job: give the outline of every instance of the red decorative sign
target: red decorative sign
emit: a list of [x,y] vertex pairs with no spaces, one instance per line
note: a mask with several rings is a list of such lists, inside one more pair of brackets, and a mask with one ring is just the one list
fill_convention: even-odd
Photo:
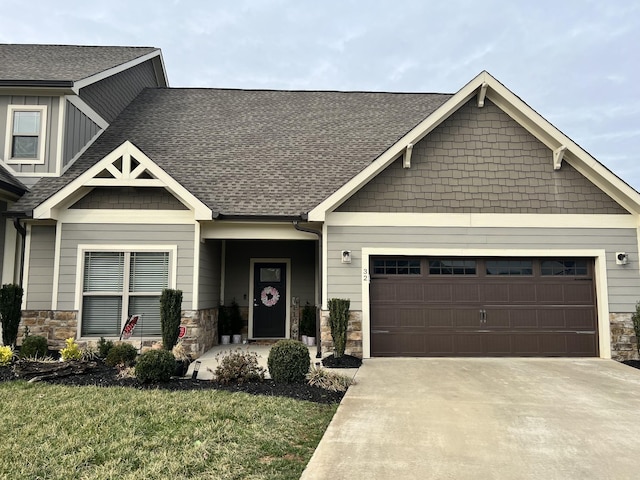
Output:
[[121,334],[120,339],[128,339],[130,338],[137,323],[141,315],[132,315],[125,323]]
[[184,326],[180,326],[179,329],[179,333],[178,338],[183,338],[186,334],[186,327]]

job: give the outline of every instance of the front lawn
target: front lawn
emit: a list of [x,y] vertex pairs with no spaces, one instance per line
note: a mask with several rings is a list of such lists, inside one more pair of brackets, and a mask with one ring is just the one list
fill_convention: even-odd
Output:
[[0,414],[3,446],[0,450],[0,479],[168,479],[298,479],[335,412],[337,404],[326,405],[279,397],[257,396],[213,390],[174,391],[142,390],[120,387],[75,387],[13,381],[0,383]]

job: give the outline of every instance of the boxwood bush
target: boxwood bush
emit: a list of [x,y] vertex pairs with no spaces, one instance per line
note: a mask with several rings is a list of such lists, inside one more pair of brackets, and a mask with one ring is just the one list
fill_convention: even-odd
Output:
[[122,344],[117,344],[110,348],[104,363],[110,366],[123,366],[127,367],[133,365],[137,356],[137,349],[133,345],[126,343],[120,343]]
[[143,383],[165,382],[169,380],[176,370],[176,362],[175,358],[171,352],[166,350],[149,350],[140,356],[136,362],[135,371],[136,377]]
[[280,340],[271,348],[268,359],[268,367],[269,373],[272,379],[277,382],[288,383],[300,383],[305,381],[305,376],[309,372],[310,364],[309,350],[302,342],[295,340]]
[[37,357],[42,358],[48,355],[48,349],[47,340],[45,337],[37,335],[29,335],[23,339],[22,344],[20,351],[20,358],[30,358]]

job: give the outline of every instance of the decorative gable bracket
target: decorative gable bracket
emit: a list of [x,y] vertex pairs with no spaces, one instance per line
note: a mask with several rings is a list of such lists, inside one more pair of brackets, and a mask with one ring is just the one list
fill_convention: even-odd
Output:
[[413,147],[413,143],[409,143],[406,148],[403,159],[403,168],[407,169],[411,167],[411,159]]
[[558,170],[561,168],[561,164],[563,159],[564,153],[567,149],[567,146],[563,145],[561,145],[561,146],[554,150],[553,153],[553,166],[554,170]]
[[486,96],[488,86],[488,82],[483,82],[481,85],[477,95],[477,104],[478,108],[480,108],[484,107],[484,104]]
[[101,187],[163,187],[194,212],[195,220],[211,220],[214,212],[169,175],[131,142],[125,142],[55,194],[36,207],[33,212],[33,217],[37,219],[57,219],[57,211],[86,188]]

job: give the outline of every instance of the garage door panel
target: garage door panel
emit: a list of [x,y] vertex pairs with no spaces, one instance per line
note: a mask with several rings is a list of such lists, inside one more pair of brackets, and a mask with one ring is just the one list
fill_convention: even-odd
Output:
[[[467,263],[475,265],[470,269],[451,260],[434,261],[430,258],[420,260],[423,268],[412,275],[390,275],[372,278],[370,287],[371,303],[371,351],[373,356],[595,356],[598,350],[597,314],[591,264],[578,270],[573,259],[553,260],[503,260],[489,264],[482,259],[472,259]],[[543,271],[542,263],[548,267]]]

